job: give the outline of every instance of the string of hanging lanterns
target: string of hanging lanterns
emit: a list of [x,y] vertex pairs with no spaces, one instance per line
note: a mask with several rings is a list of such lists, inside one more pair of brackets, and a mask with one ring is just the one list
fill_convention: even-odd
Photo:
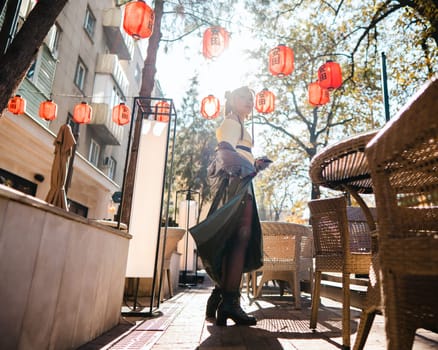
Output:
[[[329,60],[318,69],[318,80],[308,85],[309,103],[314,106],[321,106],[330,102],[330,96],[329,92],[342,86],[342,75],[340,65],[333,61]],[[153,11],[142,1],[128,3],[125,10],[124,27],[127,32],[135,38],[147,37],[152,34],[152,30],[148,31],[144,31],[148,33],[144,37],[137,33],[141,32],[138,28],[141,23],[147,27],[153,28]],[[203,56],[208,59],[213,59],[219,56],[228,48],[230,35],[226,29],[220,26],[213,26],[206,29],[203,35]],[[281,78],[290,75],[294,69],[294,54],[293,49],[285,45],[281,44],[269,51],[269,61],[268,66],[269,72],[273,75]],[[256,95],[255,107],[258,112],[263,114],[272,113],[275,109],[275,96],[272,92],[265,88]],[[202,100],[201,105],[201,115],[207,119],[214,119],[220,114],[220,104],[218,99],[214,95],[209,95]],[[149,21],[138,20],[139,17],[149,19]]]
[[[123,21],[123,28],[125,32],[136,40],[147,38],[152,35],[155,17],[154,10],[143,0],[136,0],[128,3],[125,7]],[[316,106],[324,105],[330,101],[330,91],[339,88],[342,84],[342,76],[340,64],[329,60],[318,69],[318,80],[308,85],[308,100],[311,105]],[[213,26],[206,29],[203,36],[203,56],[208,59],[213,59],[219,56],[228,48],[230,35],[226,29],[220,26]],[[269,51],[269,57],[268,69],[271,74],[281,78],[291,74],[294,69],[294,51],[288,46],[281,44]],[[262,114],[272,113],[275,109],[275,95],[266,88],[256,94],[255,109]],[[218,117],[220,112],[220,102],[214,95],[209,95],[201,101],[201,115],[207,119],[214,119]],[[76,123],[85,124],[90,123],[92,118],[92,108],[85,101],[74,107],[73,119]],[[112,120],[119,125],[125,125],[130,122],[131,114],[130,108],[123,102],[113,107]],[[57,115],[57,105],[50,99],[40,104],[39,115],[42,119],[49,121],[56,119]],[[25,114],[26,101],[19,95],[15,95],[8,103],[8,110],[14,114]],[[168,123],[170,107],[166,101],[160,101],[155,107],[155,120]]]
[[[92,120],[92,115],[93,111],[91,106],[87,102],[83,101],[76,105],[73,110],[73,121],[78,124],[89,124]],[[119,126],[123,126],[127,124],[131,121],[131,109],[123,101],[112,108],[112,121]],[[51,99],[49,99],[40,103],[39,112],[39,117],[47,121],[54,121],[57,117],[58,105]],[[19,95],[15,95],[8,102],[7,110],[15,115],[26,114],[26,100]],[[160,101],[155,104],[155,120],[159,122],[168,122],[170,118],[170,106],[168,102],[164,101]]]
[[[329,60],[318,69],[318,80],[308,85],[308,100],[311,105],[316,106],[321,106],[330,102],[330,91],[339,88],[342,84],[342,75],[340,65],[333,61]],[[281,44],[270,50],[268,56],[269,60],[268,67],[270,73],[274,76],[282,78],[291,74],[294,70],[294,53],[293,49],[285,45]],[[229,44],[229,33],[223,28],[219,26],[213,26],[206,29],[203,36],[203,54],[205,58],[210,59],[220,56]],[[275,95],[265,88],[256,95],[255,107],[258,112],[263,114],[272,113],[275,109]],[[219,100],[210,94],[201,101],[201,113],[204,118],[209,119],[215,119],[219,114],[220,107]]]

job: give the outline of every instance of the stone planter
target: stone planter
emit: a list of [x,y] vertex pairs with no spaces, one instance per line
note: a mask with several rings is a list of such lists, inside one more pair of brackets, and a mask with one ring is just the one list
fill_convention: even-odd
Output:
[[119,323],[123,293],[125,273],[130,235],[49,205],[45,202],[0,185],[0,298],[3,306],[0,315],[0,349],[74,349],[107,331]]

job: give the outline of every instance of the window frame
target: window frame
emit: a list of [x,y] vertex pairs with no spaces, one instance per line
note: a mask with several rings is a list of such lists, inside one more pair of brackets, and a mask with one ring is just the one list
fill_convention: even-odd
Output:
[[96,167],[98,167],[101,149],[101,147],[100,145],[95,139],[91,138],[90,142],[90,146],[88,158],[88,161]]
[[[79,56],[76,66],[74,78],[74,84],[82,91],[84,90],[85,82],[87,76],[88,70],[87,66],[85,64],[81,58]],[[80,72],[81,71],[84,73],[80,74]]]
[[59,51],[60,35],[61,37],[62,32],[61,28],[56,22],[51,28],[48,33],[46,37],[46,44],[50,51],[54,57],[58,57]]
[[117,162],[111,155],[109,158],[108,156],[107,171],[107,175],[110,179],[114,180],[116,172]]
[[97,22],[96,17],[91,10],[89,6],[87,6],[86,12],[85,14],[84,23],[83,27],[85,31],[90,38],[93,38],[95,33],[96,25]]

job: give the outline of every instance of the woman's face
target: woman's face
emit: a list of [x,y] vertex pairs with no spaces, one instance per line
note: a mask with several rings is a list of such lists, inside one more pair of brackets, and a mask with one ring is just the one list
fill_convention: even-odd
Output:
[[235,96],[234,99],[234,111],[238,116],[243,117],[243,118],[247,116],[252,112],[254,104],[253,97],[250,91],[249,90],[247,91],[238,91]]

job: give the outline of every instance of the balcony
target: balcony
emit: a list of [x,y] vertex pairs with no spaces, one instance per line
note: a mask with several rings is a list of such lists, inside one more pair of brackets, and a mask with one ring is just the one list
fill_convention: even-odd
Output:
[[112,112],[111,107],[106,103],[97,103],[93,102],[91,105],[93,109],[93,116],[91,122],[87,125],[95,131],[96,135],[103,144],[110,145],[120,145],[122,141],[123,133],[123,128],[112,121]]
[[105,10],[103,16],[103,27],[107,42],[110,53],[118,55],[119,58],[125,60],[131,60],[133,55],[134,45],[133,39],[127,35],[124,31],[122,27],[122,12],[121,8],[110,8]]
[[114,81],[117,85],[123,95],[126,96],[128,92],[129,83],[117,56],[118,55],[112,54],[100,54],[97,59],[96,72],[96,76],[102,74],[111,75]]

